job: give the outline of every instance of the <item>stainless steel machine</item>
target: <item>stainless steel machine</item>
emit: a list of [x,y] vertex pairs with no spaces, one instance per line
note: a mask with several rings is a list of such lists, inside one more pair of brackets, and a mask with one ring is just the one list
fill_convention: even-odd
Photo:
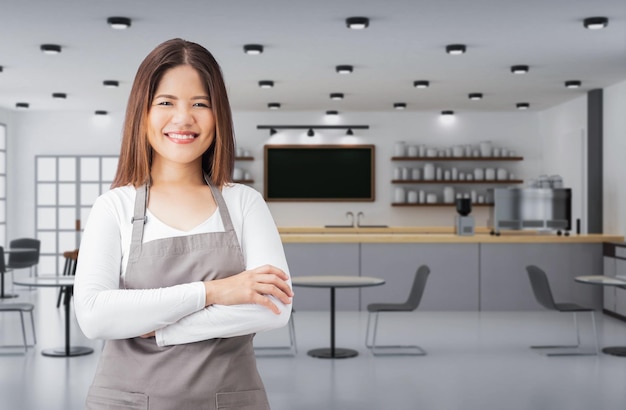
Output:
[[495,188],[488,194],[493,195],[494,205],[491,210],[489,220],[492,234],[498,235],[503,230],[536,230],[542,232],[553,232],[568,235],[571,228],[571,189],[567,188]]

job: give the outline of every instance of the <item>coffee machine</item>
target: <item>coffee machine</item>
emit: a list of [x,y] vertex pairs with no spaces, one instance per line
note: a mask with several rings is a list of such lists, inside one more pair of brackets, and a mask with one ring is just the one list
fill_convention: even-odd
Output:
[[469,215],[471,212],[471,198],[456,198],[456,209],[458,214],[456,217],[456,234],[458,235],[469,236],[474,235],[474,217]]

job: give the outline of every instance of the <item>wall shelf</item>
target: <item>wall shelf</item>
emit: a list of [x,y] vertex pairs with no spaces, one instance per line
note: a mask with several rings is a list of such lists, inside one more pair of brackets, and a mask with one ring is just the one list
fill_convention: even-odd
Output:
[[403,156],[401,157],[392,157],[391,160],[394,161],[522,161],[523,157],[518,156],[496,157],[409,157]]
[[235,157],[235,160],[238,161],[250,161],[254,160],[254,157],[250,156],[242,156],[238,157]]
[[391,180],[392,184],[490,184],[519,184],[524,182],[523,180],[519,180],[514,180]]
[[[456,203],[395,203],[395,202],[390,205],[398,207],[456,207]],[[491,207],[494,205],[491,203],[472,203],[472,207]]]

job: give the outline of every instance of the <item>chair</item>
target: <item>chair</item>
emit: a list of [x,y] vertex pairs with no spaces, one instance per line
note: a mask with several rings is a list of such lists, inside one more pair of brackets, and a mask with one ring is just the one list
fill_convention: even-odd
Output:
[[[416,345],[376,345],[376,339],[379,314],[382,312],[410,312],[416,310],[420,303],[430,271],[428,265],[421,265],[416,272],[408,299],[403,303],[372,303],[367,306],[368,314],[368,319],[366,331],[366,347],[375,355],[425,355],[427,351]],[[374,318],[373,331],[370,338],[370,323],[373,316]]]
[[39,263],[40,249],[40,240],[32,238],[18,238],[10,241],[9,247],[12,249],[34,249],[34,252],[15,252],[9,254],[8,261],[6,265],[7,271],[11,271],[12,277],[12,282],[14,279],[14,271],[20,269],[24,269],[28,268],[30,270],[29,274],[32,278],[33,271],[33,267]]
[[[64,269],[62,275],[65,276],[74,276],[76,271],[78,254],[78,249],[64,252],[63,255],[65,259]],[[61,287],[59,291],[57,302],[57,308],[59,308],[61,304],[62,297],[67,288]]]
[[[254,349],[255,353],[259,356],[294,356],[297,352],[297,348],[295,334],[294,316],[295,310],[292,309],[290,318],[288,322],[289,340],[289,344],[282,346],[255,346]],[[273,352],[268,354],[264,354],[261,352]]]
[[584,307],[574,303],[555,303],[546,273],[541,269],[533,265],[526,266],[526,268],[534,296],[538,303],[546,309],[561,312],[569,312],[573,313],[577,342],[575,345],[554,345],[530,346],[534,349],[553,349],[580,348],[580,335],[577,317],[577,313],[582,312],[590,312],[594,337],[595,348],[594,352],[570,351],[551,352],[546,355],[551,356],[597,355],[599,351],[598,344],[598,339],[594,311],[592,308]]

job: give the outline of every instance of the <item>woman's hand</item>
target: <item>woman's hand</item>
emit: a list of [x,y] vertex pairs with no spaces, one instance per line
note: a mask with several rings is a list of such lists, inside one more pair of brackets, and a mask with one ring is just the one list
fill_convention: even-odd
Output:
[[293,293],[287,282],[288,276],[283,270],[271,265],[265,265],[222,279],[218,279],[204,282],[206,293],[206,306],[213,304],[229,305],[244,304],[256,304],[264,306],[271,310],[277,314],[281,313],[278,307],[268,296],[273,296],[285,304],[290,304]]

